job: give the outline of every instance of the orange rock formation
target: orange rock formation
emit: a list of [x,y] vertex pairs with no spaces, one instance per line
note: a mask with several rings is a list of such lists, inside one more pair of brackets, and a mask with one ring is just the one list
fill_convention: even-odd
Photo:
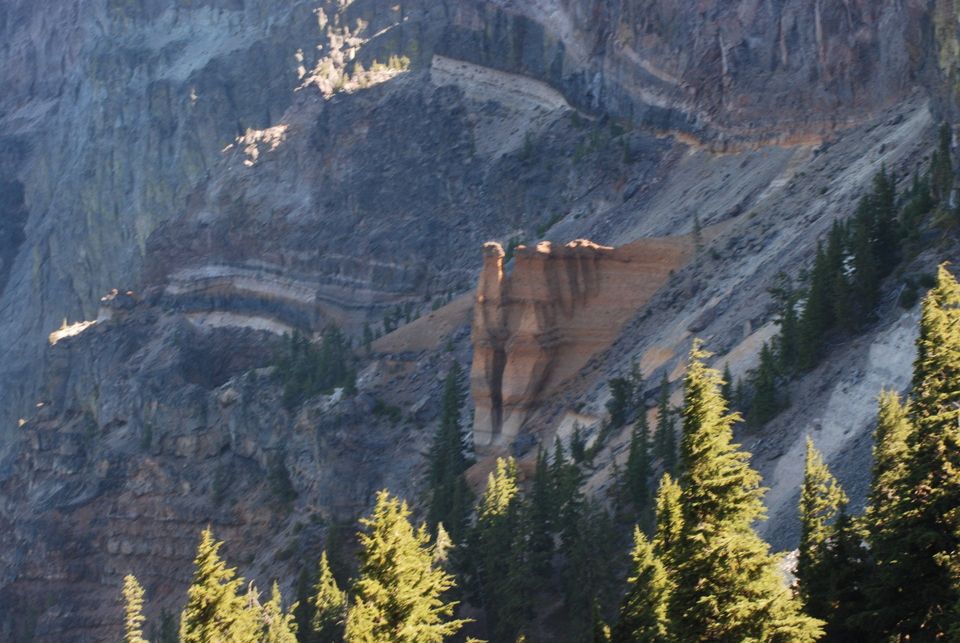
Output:
[[484,261],[475,300],[473,327],[474,358],[471,373],[471,387],[476,409],[474,427],[474,443],[479,451],[495,451],[509,445],[517,436],[531,411],[557,386],[578,372],[591,357],[611,344],[624,323],[667,281],[670,272],[687,261],[693,248],[686,238],[644,239],[618,248],[606,247],[581,238],[559,247],[543,241],[534,247],[518,246],[512,274],[504,274],[502,246],[492,242],[484,245]]

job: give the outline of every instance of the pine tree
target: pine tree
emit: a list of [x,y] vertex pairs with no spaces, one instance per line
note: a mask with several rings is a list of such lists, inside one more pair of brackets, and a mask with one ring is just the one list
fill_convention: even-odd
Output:
[[657,431],[655,435],[655,455],[661,459],[665,471],[672,473],[676,470],[677,456],[675,425],[674,415],[669,402],[670,393],[669,388],[669,382],[665,371],[662,376],[658,401],[658,410],[657,414],[658,420]]
[[152,624],[150,628],[150,640],[154,643],[178,643],[178,628],[171,613],[167,609],[162,609],[158,621]]
[[359,575],[354,584],[353,597],[347,616],[345,639],[348,643],[439,643],[458,632],[466,621],[452,618],[456,604],[445,600],[444,595],[455,587],[453,576],[435,566],[429,535],[425,525],[415,530],[410,521],[410,510],[405,503],[393,497],[385,490],[378,493],[375,507],[371,516],[360,520],[363,529],[359,535],[361,547]]
[[345,594],[339,587],[329,566],[327,552],[323,550],[319,563],[317,580],[312,598],[313,613],[310,628],[317,643],[334,643],[343,640],[347,603]]
[[960,421],[960,286],[945,267],[940,266],[936,285],[924,300],[914,368],[908,419],[913,428],[907,437],[908,457],[896,497],[896,510],[891,512],[889,524],[873,528],[883,536],[875,545],[878,573],[873,597],[894,598],[894,602],[883,605],[875,602],[878,622],[887,625],[889,634],[912,639],[934,639],[953,635],[960,624],[960,578],[955,560],[960,546],[960,432],[957,428]]
[[314,607],[311,600],[312,584],[308,567],[302,566],[298,574],[295,589],[296,602],[293,611],[297,629],[297,636],[299,643],[314,643],[314,635],[311,628],[311,624],[314,614]]
[[579,475],[577,467],[567,461],[562,443],[557,439],[555,443],[554,456],[550,466],[550,478],[551,482],[553,511],[556,516],[561,516],[570,500],[576,493],[579,483]]
[[858,523],[842,507],[823,547],[822,560],[822,576],[817,582],[825,610],[822,617],[826,622],[826,637],[822,640],[840,643],[866,643],[870,640],[864,633],[857,621],[866,604],[865,587],[867,572],[867,553],[862,544],[866,535]]
[[666,640],[668,634],[667,609],[670,587],[666,571],[654,551],[654,547],[647,539],[638,527],[634,528],[634,546],[631,554],[632,564],[631,573],[628,579],[628,589],[620,608],[620,616],[611,638],[615,643],[655,643]]
[[272,586],[270,600],[262,606],[261,617],[263,622],[259,639],[259,643],[297,643],[297,627],[292,610],[288,612],[283,611],[282,598],[278,584],[275,580]]
[[854,268],[852,291],[857,302],[857,313],[861,322],[872,317],[877,303],[879,289],[880,273],[877,263],[874,234],[876,226],[873,207],[869,199],[864,198],[859,205],[853,224],[852,252],[853,256],[852,263]]
[[949,198],[954,180],[951,153],[951,133],[950,128],[945,122],[941,127],[939,133],[939,144],[933,155],[930,168],[932,196],[938,204],[945,205]]
[[815,641],[822,633],[822,623],[802,614],[800,604],[785,586],[778,568],[778,558],[769,553],[769,546],[753,531],[753,525],[764,513],[759,474],[749,466],[749,455],[732,442],[732,425],[738,418],[727,412],[726,403],[719,394],[720,373],[705,366],[707,355],[696,340],[693,346],[684,386],[682,458],[685,466],[681,487],[682,527],[676,554],[668,571],[675,588],[671,595],[668,613],[674,637],[686,641],[727,641],[764,640]]
[[614,526],[610,517],[604,509],[578,492],[569,503],[562,517],[560,551],[563,563],[560,574],[563,590],[567,629],[577,641],[586,638],[592,622],[591,614],[595,605],[606,605],[610,603],[614,586],[611,562],[617,554],[613,546]]
[[735,394],[733,377],[728,363],[725,363],[722,377],[721,392],[722,397],[727,401],[728,405],[733,405]]
[[878,399],[878,420],[874,435],[872,479],[866,516],[868,526],[875,546],[890,537],[886,534],[896,514],[899,501],[902,493],[909,451],[908,443],[912,429],[905,410],[897,393],[890,391],[882,391]]
[[534,572],[541,579],[547,578],[551,570],[551,562],[554,546],[553,538],[551,534],[553,526],[553,509],[550,474],[546,452],[540,449],[538,454],[530,501],[530,549],[531,565]]
[[434,563],[444,570],[449,570],[451,554],[455,548],[455,544],[449,534],[441,523],[437,527],[437,534],[433,546],[433,557]]
[[648,505],[650,493],[648,482],[651,472],[649,448],[649,430],[646,413],[641,409],[631,432],[624,481],[627,496],[638,516],[643,514]]
[[810,615],[824,619],[828,618],[831,599],[829,591],[822,583],[828,575],[827,562],[827,544],[833,533],[832,525],[847,503],[847,497],[821,457],[812,440],[808,436],[806,446],[805,467],[800,502],[801,535],[796,575],[799,584],[800,594]]
[[669,569],[675,568],[677,561],[678,549],[683,528],[683,517],[681,505],[681,489],[679,483],[672,479],[666,472],[661,479],[656,499],[656,528],[653,543],[656,555]]
[[178,627],[174,617],[168,610],[162,609],[160,615],[160,620],[159,627],[151,627],[151,638],[154,643],[178,643]]
[[607,410],[609,414],[609,422],[611,427],[616,428],[621,426],[626,422],[628,415],[631,411],[631,405],[634,395],[634,384],[628,379],[618,377],[611,379],[608,383],[611,395],[606,405]]
[[428,518],[431,527],[442,522],[455,540],[461,539],[465,529],[470,500],[470,493],[463,475],[470,464],[465,456],[466,440],[461,426],[460,417],[466,394],[462,382],[463,376],[459,365],[454,361],[445,381],[441,420],[431,448],[429,481],[431,491]]
[[819,362],[823,348],[823,337],[833,322],[832,301],[830,297],[832,277],[827,255],[821,244],[818,244],[816,256],[811,276],[806,300],[800,320],[798,339],[798,365],[801,370],[810,370]]
[[252,642],[257,641],[256,614],[252,614],[245,600],[239,593],[244,581],[242,577],[237,577],[235,568],[228,568],[218,555],[223,543],[215,541],[211,530],[207,528],[202,533],[195,560],[193,580],[188,590],[188,600],[181,615],[180,630],[181,643],[207,643],[211,641],[230,641],[234,643]]
[[851,281],[848,277],[845,270],[841,270],[834,277],[833,285],[831,293],[834,315],[838,329],[847,333],[853,333],[860,327],[864,320],[858,314],[856,303],[857,299],[857,294]]
[[570,441],[570,452],[574,463],[582,463],[586,458],[586,441],[584,437],[579,423],[575,421]]
[[878,276],[882,278],[889,275],[899,259],[898,254],[899,247],[897,227],[896,190],[894,177],[888,173],[885,166],[874,176],[873,183],[872,203],[874,210],[874,230],[873,234],[876,264],[878,269]]
[[525,534],[530,529],[524,523],[524,510],[515,460],[499,458],[495,470],[489,474],[486,489],[478,505],[476,524],[469,540],[470,552],[482,600],[493,627],[493,640],[510,641],[514,640],[527,616],[529,609],[530,566],[525,556],[527,547]]
[[[777,304],[778,316],[775,322],[781,327],[776,345],[776,354],[779,370],[786,374],[793,373],[797,367],[799,356],[799,341],[800,323],[797,312],[797,294],[790,279],[786,274],[781,272],[776,277],[775,287],[769,289]],[[733,382],[727,365],[724,372],[722,394],[729,404],[733,404],[734,400]]]
[[148,643],[143,636],[143,624],[145,619],[143,615],[144,591],[134,575],[128,574],[124,579],[122,592],[125,606],[124,611],[124,643]]
[[607,622],[603,619],[599,605],[594,603],[591,614],[592,626],[591,639],[592,643],[610,643],[612,639],[612,634],[611,629]]
[[758,367],[751,374],[751,383],[755,392],[750,407],[749,416],[752,424],[756,426],[762,426],[778,414],[781,408],[781,404],[778,398],[776,360],[773,351],[768,343],[764,342],[761,349]]
[[910,451],[909,445],[912,428],[906,410],[895,392],[882,392],[879,398],[878,420],[874,435],[872,479],[868,505],[864,518],[874,564],[870,567],[866,589],[868,606],[857,619],[863,631],[868,632],[879,638],[892,629],[903,617],[904,612],[899,609],[903,594],[912,590],[902,584],[906,580],[900,562],[903,535],[899,529],[899,520],[904,498],[907,492],[905,479]]

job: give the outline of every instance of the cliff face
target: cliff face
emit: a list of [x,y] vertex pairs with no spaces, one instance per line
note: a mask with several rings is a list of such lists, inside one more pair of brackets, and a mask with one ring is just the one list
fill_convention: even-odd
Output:
[[471,372],[471,390],[475,406],[474,443],[479,450],[490,452],[509,446],[520,432],[527,416],[561,384],[580,371],[589,359],[608,346],[618,335],[624,322],[638,311],[666,281],[670,273],[682,266],[692,253],[689,239],[645,239],[619,248],[603,247],[581,238],[559,247],[543,241],[534,247],[518,246],[512,274],[504,274],[503,250],[496,242],[484,245],[484,261],[476,294],[472,335],[474,357]]
[[[955,89],[957,26],[954,3],[937,0],[826,1],[478,0],[232,1],[13,0],[0,7],[0,407],[0,640],[115,640],[121,622],[114,604],[122,574],[133,571],[145,583],[152,610],[179,609],[197,531],[208,523],[229,542],[228,556],[263,587],[281,572],[288,597],[296,561],[314,559],[331,527],[363,511],[380,485],[414,498],[439,396],[439,379],[453,361],[470,361],[468,302],[481,262],[474,249],[491,239],[531,242],[505,276],[495,247],[485,251],[474,321],[478,445],[492,452],[507,448],[524,432],[545,440],[565,432],[571,412],[602,418],[608,382],[636,358],[651,381],[665,371],[676,382],[691,335],[697,334],[741,376],[773,329],[769,288],[780,269],[798,275],[833,220],[848,213],[882,164],[902,178],[921,168]],[[881,381],[902,384],[883,364],[909,364],[910,338],[899,310],[888,300],[879,326],[863,338],[869,360],[850,348],[799,385],[806,408],[823,409],[822,418],[785,415],[763,435],[745,436],[772,488],[770,537],[791,546],[796,460],[805,433],[813,431],[855,496],[862,495],[871,397]],[[454,302],[379,340],[362,360],[357,399],[317,398],[292,413],[268,372],[280,334],[295,328],[311,334],[334,320],[355,336],[397,307],[436,308],[456,295]],[[268,473],[281,452],[298,496],[287,514],[272,495]],[[591,490],[604,488],[607,465],[624,454],[622,433],[599,453]],[[142,293],[124,309],[99,316],[99,297],[114,288]],[[691,233],[696,217],[713,235],[695,258],[677,238]],[[599,245],[532,245],[543,239],[594,238]],[[47,340],[66,317],[73,325]],[[395,406],[400,423],[382,414]]]
[[[214,325],[165,308],[156,296],[114,304],[114,297],[96,322],[61,335],[49,351],[53,375],[43,390],[44,401],[18,429],[17,455],[4,463],[0,493],[0,641],[115,641],[122,637],[117,598],[123,575],[134,572],[148,590],[147,617],[156,626],[162,608],[178,614],[189,582],[199,532],[209,524],[226,543],[224,556],[261,589],[280,578],[286,598],[292,600],[292,585],[304,561],[314,561],[336,531],[346,541],[377,490],[386,487],[406,497],[416,497],[421,453],[430,434],[418,428],[435,420],[440,384],[426,375],[446,368],[447,356],[422,361],[409,375],[423,384],[415,394],[430,401],[414,412],[412,400],[400,393],[408,379],[389,375],[381,363],[367,364],[359,379],[363,393],[347,399],[340,392],[318,396],[293,411],[286,406],[272,370],[279,344],[271,330]],[[377,404],[386,395],[404,411],[395,421],[377,413]]]
[[[0,409],[8,436],[15,420],[35,404],[42,379],[45,337],[61,320],[91,318],[99,295],[114,287],[139,287],[145,264],[149,281],[160,272],[195,294],[184,308],[210,310],[210,301],[235,299],[189,283],[192,275],[218,273],[236,279],[275,281],[276,273],[322,303],[306,307],[291,299],[283,316],[356,323],[435,290],[467,289],[478,262],[462,257],[440,259],[432,249],[454,238],[479,243],[544,221],[606,176],[616,182],[606,167],[570,176],[567,153],[578,146],[576,132],[558,133],[556,120],[571,106],[593,116],[621,118],[648,132],[731,150],[768,143],[818,142],[920,91],[946,104],[942,79],[953,83],[957,33],[955,10],[949,2],[900,1],[834,3],[793,0],[784,3],[553,0],[292,2],[207,0],[192,3],[16,0],[0,7],[0,78],[6,90],[0,98],[0,303]],[[566,168],[527,162],[523,173],[499,158],[529,141],[539,158],[551,158]],[[411,58],[410,74],[354,73],[354,61],[370,66],[401,54]],[[648,139],[632,143],[633,161],[657,166],[667,148]],[[500,106],[492,112],[480,107],[491,97]],[[244,291],[245,307],[260,305]],[[151,234],[169,220],[165,234]]]

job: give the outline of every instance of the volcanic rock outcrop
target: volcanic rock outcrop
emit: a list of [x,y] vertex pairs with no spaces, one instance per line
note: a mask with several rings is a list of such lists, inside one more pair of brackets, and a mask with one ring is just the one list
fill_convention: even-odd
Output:
[[644,239],[616,249],[580,239],[559,247],[544,241],[533,247],[518,246],[513,271],[508,276],[504,271],[504,251],[497,242],[484,244],[484,261],[476,296],[473,325],[474,357],[470,383],[475,404],[474,441],[480,451],[508,446],[518,435],[529,412],[558,385],[579,371],[592,356],[610,345],[625,321],[668,280],[670,272],[683,265],[690,256],[691,244],[686,238]]

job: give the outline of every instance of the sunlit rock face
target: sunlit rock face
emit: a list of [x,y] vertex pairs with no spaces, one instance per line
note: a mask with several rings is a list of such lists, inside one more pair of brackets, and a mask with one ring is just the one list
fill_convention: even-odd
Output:
[[[693,331],[708,339],[712,351],[744,353],[744,370],[771,326],[768,287],[779,269],[799,275],[833,218],[849,211],[881,164],[903,177],[924,166],[945,104],[941,82],[955,67],[956,15],[947,0],[820,1],[408,0],[7,0],[0,2],[0,456],[0,640],[116,641],[122,626],[115,598],[123,575],[133,570],[145,585],[151,622],[161,610],[180,611],[197,531],[209,523],[227,542],[228,559],[263,588],[278,576],[288,598],[301,561],[316,559],[331,523],[363,512],[380,486],[414,499],[439,402],[441,374],[472,357],[463,306],[440,334],[427,324],[432,302],[468,299],[483,263],[473,376],[479,451],[505,449],[526,430],[552,438],[553,418],[577,407],[602,416],[606,383],[636,357],[673,376]],[[398,305],[426,307],[419,342],[406,343],[400,331],[381,339],[386,356],[364,357],[357,398],[318,400],[291,414],[269,372],[279,334],[296,329],[313,333],[334,321],[355,337]],[[765,442],[776,516],[794,516],[795,470],[775,467],[781,443],[802,445],[800,421]],[[268,487],[271,462],[284,448],[298,498],[294,512],[284,513]],[[690,233],[695,216],[719,235],[712,250],[687,263],[685,245],[663,238]],[[867,436],[865,410],[854,430],[840,395],[826,425],[838,453],[850,435]],[[529,241],[505,276],[497,249],[475,252],[488,239]],[[412,420],[397,425],[373,411],[392,404]],[[598,243],[545,247],[533,242],[585,238]],[[819,408],[820,381],[803,408]],[[909,341],[890,341],[902,363]],[[138,296],[99,300],[113,289]]]
[[[940,77],[953,73],[949,47],[957,41],[949,3],[905,2],[718,2],[535,0],[299,2],[208,0],[198,2],[95,0],[66,2],[11,0],[0,8],[0,208],[0,412],[0,435],[8,435],[15,419],[35,403],[45,361],[46,336],[63,323],[95,317],[98,298],[113,287],[142,289],[145,264],[156,267],[185,293],[190,287],[174,267],[193,250],[215,256],[216,263],[190,258],[182,268],[264,272],[266,282],[294,281],[322,303],[306,307],[286,299],[282,320],[359,324],[393,306],[440,289],[466,288],[478,263],[469,253],[441,260],[433,247],[468,233],[470,244],[505,235],[573,197],[582,181],[567,182],[560,169],[530,162],[525,176],[495,159],[528,140],[539,141],[571,107],[593,116],[614,116],[654,134],[721,149],[777,143],[816,142],[916,92],[937,89]],[[634,156],[656,165],[659,151],[652,142]],[[493,84],[477,69],[512,75],[514,82]],[[537,146],[537,155],[564,164],[562,153]],[[183,306],[205,314],[211,306],[195,297]],[[177,228],[163,240],[152,235],[166,221]],[[532,96],[543,112],[517,112]],[[286,169],[278,174],[265,167],[273,154]],[[505,114],[483,107],[486,98],[505,106]],[[491,120],[512,136],[489,135]]]
[[507,447],[518,435],[529,412],[555,388],[579,371],[590,358],[609,346],[617,336],[623,323],[638,311],[667,280],[671,272],[683,265],[690,256],[691,244],[687,239],[644,239],[619,248],[606,247],[581,239],[561,246],[544,242],[532,247],[518,246],[512,273],[504,273],[502,248],[494,242],[483,246],[484,262],[476,293],[472,335],[474,348],[471,385],[475,405],[474,442],[481,451]]

